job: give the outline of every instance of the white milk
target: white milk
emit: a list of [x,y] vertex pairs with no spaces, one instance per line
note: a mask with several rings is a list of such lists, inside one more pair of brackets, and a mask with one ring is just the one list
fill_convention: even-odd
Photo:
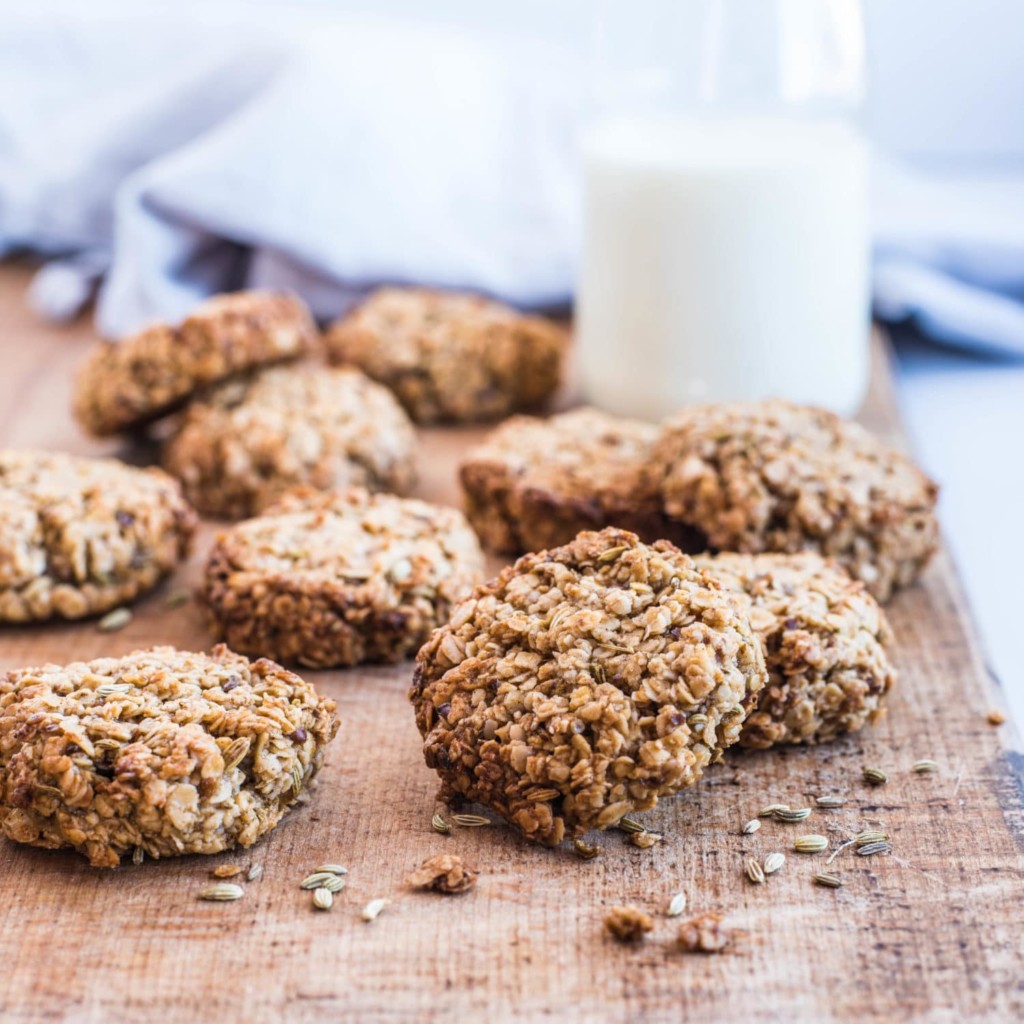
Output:
[[866,389],[868,369],[868,227],[866,145],[852,127],[837,121],[802,123],[794,119],[652,119],[607,120],[590,129],[583,142],[586,179],[584,254],[577,309],[581,376],[586,399],[611,412],[655,419],[693,402],[778,396],[823,405],[845,415],[855,411]]

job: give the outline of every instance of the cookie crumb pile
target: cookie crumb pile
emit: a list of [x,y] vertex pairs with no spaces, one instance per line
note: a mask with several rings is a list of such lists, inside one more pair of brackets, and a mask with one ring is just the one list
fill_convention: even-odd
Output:
[[608,828],[633,811],[652,808],[659,799],[697,782],[706,766],[739,739],[745,714],[767,679],[761,645],[750,624],[743,596],[721,588],[667,541],[646,546],[632,533],[611,529],[582,533],[569,545],[521,558],[455,608],[449,623],[433,634],[418,655],[411,695],[428,765],[437,771],[448,795],[469,798],[498,812],[531,839],[551,846],[594,828]]
[[252,663],[220,645],[208,655],[159,647],[114,658],[10,671],[0,681],[0,829],[12,841],[50,848],[71,847],[86,856],[94,867],[112,868],[135,849],[154,859],[190,853],[213,854],[238,846],[248,847],[276,826],[322,765],[325,748],[338,730],[334,701],[321,697],[310,684],[266,659]]

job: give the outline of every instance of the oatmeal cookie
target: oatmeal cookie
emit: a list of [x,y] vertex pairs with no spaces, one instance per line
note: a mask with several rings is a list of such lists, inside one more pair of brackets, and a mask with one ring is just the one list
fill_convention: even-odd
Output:
[[74,848],[96,867],[117,867],[121,857],[136,850],[155,858],[195,853],[214,854],[237,846],[248,847],[275,827],[321,766],[325,748],[338,729],[334,701],[319,696],[310,684],[266,659],[252,663],[221,645],[209,655],[159,647],[115,658],[11,671],[0,679],[0,827],[9,840],[49,848]]
[[157,468],[137,469],[112,459],[92,459],[32,451],[0,451],[0,622],[26,622],[56,617],[70,619],[99,614],[130,601],[151,589],[187,555],[197,520],[183,497],[178,483]]
[[237,650],[319,668],[368,662],[393,662],[411,656],[483,574],[483,560],[475,535],[459,511],[390,495],[374,495],[360,489],[330,494],[301,489],[286,496],[263,515],[223,531],[216,540],[206,568],[203,598],[218,636]]
[[663,516],[657,492],[644,488],[643,470],[658,429],[644,422],[613,417],[593,408],[582,408],[546,419],[515,417],[500,425],[477,447],[469,452],[459,471],[466,513],[486,548],[503,553],[518,554],[568,543],[582,530],[616,526],[636,532],[644,540],[668,539],[685,549],[695,543],[695,533]]
[[745,747],[765,748],[782,743],[821,743],[865,726],[883,715],[882,702],[897,676],[886,649],[892,636],[884,613],[860,581],[855,581],[839,566],[813,553],[748,555],[729,553],[696,557],[695,563],[722,583],[751,597],[750,622],[763,641],[769,681],[758,697],[757,706],[747,716],[739,743]]
[[77,375],[73,409],[80,423],[92,434],[102,436],[138,428],[174,410],[200,389],[252,368],[298,357],[313,346],[317,339],[316,327],[305,305],[293,295],[251,291],[217,296],[200,305],[178,328],[160,323],[118,342],[104,342],[95,347]]
[[449,623],[434,633],[418,654],[411,694],[428,764],[440,774],[445,799],[467,798],[497,811],[531,839],[551,846],[594,828],[613,827],[625,814],[654,807],[658,800],[698,781],[705,766],[739,738],[745,713],[766,681],[762,647],[750,625],[745,597],[721,587],[667,541],[646,546],[632,533],[610,528],[583,533],[561,548],[522,557],[456,607]]
[[333,362],[354,364],[393,390],[415,422],[486,420],[542,405],[558,387],[567,335],[563,329],[542,317],[522,315],[504,305],[475,295],[393,287],[380,289],[354,311],[331,326],[325,338],[329,356]]
[[203,515],[234,520],[254,514],[292,487],[303,484],[322,489],[362,486],[375,490],[404,490],[414,479],[415,430],[391,393],[356,370],[305,365],[276,367],[226,383],[188,407],[177,430],[164,447],[164,466],[182,481],[186,495]]
[[660,491],[665,513],[704,533],[712,549],[752,553],[814,551],[838,560],[852,575],[864,581],[872,594],[882,602],[918,576],[937,547],[938,528],[934,510],[939,489],[909,459],[882,443],[860,426],[821,409],[774,400],[706,406],[682,411],[664,425],[652,454],[649,483]]

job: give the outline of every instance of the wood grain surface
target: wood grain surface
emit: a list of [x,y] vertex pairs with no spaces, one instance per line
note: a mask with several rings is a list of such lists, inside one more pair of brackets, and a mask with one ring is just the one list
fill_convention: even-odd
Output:
[[[697,787],[641,817],[667,839],[651,851],[632,848],[618,831],[598,836],[598,859],[528,846],[500,824],[439,837],[430,828],[437,779],[425,768],[408,699],[409,665],[308,674],[337,703],[343,723],[311,802],[250,851],[92,870],[74,853],[37,851],[0,841],[0,1017],[5,1021],[191,1022],[492,1020],[741,1021],[1011,1021],[1024,1016],[1024,834],[1019,745],[1009,728],[989,725],[985,714],[1002,700],[985,671],[954,574],[943,554],[919,584],[890,607],[901,677],[882,725],[829,747],[731,755]],[[71,374],[92,339],[88,323],[58,330],[41,326],[23,306],[27,270],[0,268],[0,443],[140,458],[147,454],[87,441],[68,414]],[[91,623],[0,630],[0,668],[117,654],[160,642],[201,650],[210,643],[194,605],[167,609],[166,593],[195,582],[212,533],[206,526],[189,565],[159,591],[138,604],[130,626],[107,636]],[[740,934],[732,953],[688,956],[673,948],[677,924],[662,911],[677,890],[687,893],[691,911],[718,910]],[[846,882],[838,891],[811,884],[824,859],[791,852],[799,832],[823,832],[836,844],[862,828],[881,825],[893,835],[893,856],[862,858],[844,850],[831,866]],[[480,866],[478,887],[462,897],[409,893],[402,879],[423,857],[455,850]],[[455,462],[479,431],[439,430],[423,433],[421,495],[453,503]],[[739,830],[767,802],[807,805],[816,794],[846,796],[847,805],[796,826],[767,822],[751,837]],[[656,929],[639,948],[623,947],[604,937],[601,921],[608,907],[631,902],[655,912]],[[211,904],[195,900],[217,864],[255,864],[266,870],[237,903]],[[329,913],[316,912],[297,882],[325,859],[348,865],[348,884]],[[899,431],[884,360],[879,360],[864,420],[897,440]],[[785,867],[762,887],[744,879],[744,859],[774,850],[788,854]],[[360,920],[359,909],[375,896],[394,901],[373,924]],[[891,781],[873,790],[859,779],[864,764],[882,765]],[[909,766],[927,756],[940,763],[938,775],[914,776]]]

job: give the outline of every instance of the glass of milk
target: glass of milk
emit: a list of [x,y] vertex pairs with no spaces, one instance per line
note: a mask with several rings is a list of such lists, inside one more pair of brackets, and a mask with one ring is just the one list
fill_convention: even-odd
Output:
[[869,328],[867,150],[854,120],[863,97],[863,30],[859,0],[604,0],[599,18],[592,110],[582,136],[585,187],[584,242],[577,302],[577,332],[581,381],[586,400],[614,413],[656,419],[686,404],[777,396],[825,406],[845,415],[856,411],[867,387]]

